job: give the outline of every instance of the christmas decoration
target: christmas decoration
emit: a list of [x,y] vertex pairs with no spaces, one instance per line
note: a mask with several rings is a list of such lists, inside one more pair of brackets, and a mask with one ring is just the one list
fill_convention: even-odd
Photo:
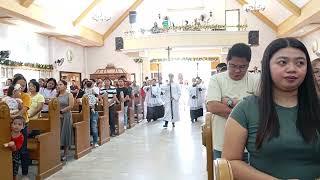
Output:
[[0,59],[0,65],[6,66],[17,67],[26,67],[42,70],[53,70],[53,65],[46,64],[32,63],[26,63],[15,61],[14,61],[7,59]]
[[[170,61],[218,61],[221,59],[218,57],[183,57],[179,58],[170,58]],[[160,58],[158,59],[151,59],[150,62],[157,62],[168,61],[168,59],[166,58]]]

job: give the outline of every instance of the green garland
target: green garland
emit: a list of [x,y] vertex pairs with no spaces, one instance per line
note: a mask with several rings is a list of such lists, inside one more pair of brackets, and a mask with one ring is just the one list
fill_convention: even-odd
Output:
[[[175,26],[171,26],[167,28],[163,28],[159,27],[155,28],[153,27],[149,30],[144,29],[140,29],[140,31],[143,35],[146,32],[150,32],[153,34],[162,33],[182,31],[182,32],[198,31],[226,31],[226,28],[230,28],[235,27],[239,29],[239,31],[246,31],[248,25],[242,25],[230,26],[215,24],[210,24],[206,25],[189,25]],[[129,31],[124,32],[124,33],[126,36],[135,34],[135,31],[131,31],[133,30]]]
[[[213,24],[211,25],[190,25],[176,26],[172,27],[174,26],[169,27],[169,30],[178,31],[225,31],[227,27],[236,27],[240,29],[238,30],[246,30],[247,26],[247,25],[228,26],[225,25]],[[165,29],[161,28],[159,29],[163,30]]]
[[26,67],[38,69],[43,70],[53,70],[53,65],[47,64],[31,63],[26,63],[15,61],[10,60],[6,59],[0,59],[0,65],[8,66],[19,67],[23,66]]
[[[171,58],[170,61],[217,61],[221,59],[218,57],[183,57],[181,58]],[[151,59],[150,62],[159,62],[168,61],[168,59],[166,58],[159,58],[157,59]]]

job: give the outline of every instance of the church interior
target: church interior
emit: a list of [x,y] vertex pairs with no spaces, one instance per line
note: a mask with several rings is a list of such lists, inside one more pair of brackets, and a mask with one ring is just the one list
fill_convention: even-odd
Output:
[[[310,90],[320,92],[317,81],[320,87],[320,62],[320,29],[320,0],[123,0],[119,1],[105,0],[0,0],[0,180],[14,179],[31,180],[128,180],[201,180],[268,179],[279,174],[256,168],[271,176],[263,176],[248,167],[255,167],[256,151],[252,152],[247,146],[252,164],[238,165],[224,149],[220,158],[215,157],[217,132],[214,120],[218,121],[221,114],[212,109],[220,109],[207,103],[217,97],[212,95],[215,80],[231,71],[264,77],[264,73],[274,73],[270,65],[263,64],[267,57],[267,51],[277,39],[292,37],[305,46],[308,54],[305,59],[314,76],[315,87]],[[242,89],[232,82],[229,86],[222,84],[219,102],[231,110],[230,117],[235,118],[235,112]],[[238,50],[241,56],[232,55],[232,48],[240,44],[250,49],[250,57],[247,64],[232,64],[234,57],[244,58],[244,50]],[[313,155],[316,165],[312,168],[320,168],[320,141]],[[303,179],[308,176],[292,177],[284,175],[281,179]],[[226,97],[231,87],[240,91]],[[287,83],[293,83],[298,77],[291,75]],[[246,178],[238,173],[242,171],[253,176]],[[319,121],[315,130],[320,134]],[[320,172],[310,179],[320,178]],[[222,73],[220,65],[228,71]],[[227,86],[228,90],[223,90],[222,86]],[[248,140],[251,135],[248,128]]]

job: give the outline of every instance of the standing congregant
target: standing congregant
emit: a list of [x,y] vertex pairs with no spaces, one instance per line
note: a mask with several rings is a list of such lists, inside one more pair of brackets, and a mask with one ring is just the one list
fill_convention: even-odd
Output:
[[168,123],[169,121],[172,122],[172,126],[175,127],[175,122],[179,121],[180,117],[179,116],[179,101],[181,94],[180,87],[178,83],[173,82],[174,76],[173,74],[169,74],[169,82],[166,84],[162,86],[162,88],[164,92],[165,113],[163,120],[165,121],[165,124],[162,126],[164,127],[168,127]]

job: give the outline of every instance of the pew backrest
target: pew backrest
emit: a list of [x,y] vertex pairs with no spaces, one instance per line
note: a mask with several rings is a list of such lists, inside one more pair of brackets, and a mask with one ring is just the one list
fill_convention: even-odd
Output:
[[10,113],[9,107],[4,102],[0,102],[0,171],[1,171],[0,175],[0,179],[3,180],[11,180],[13,176],[12,167],[12,153],[10,149],[3,146],[5,145],[2,144],[8,143],[11,139],[11,133],[10,126],[11,122]]

